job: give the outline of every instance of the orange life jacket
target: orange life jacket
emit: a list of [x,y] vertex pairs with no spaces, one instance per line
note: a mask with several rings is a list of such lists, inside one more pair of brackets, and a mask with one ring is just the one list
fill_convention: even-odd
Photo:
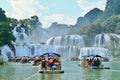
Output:
[[54,62],[55,65],[60,65],[60,63],[58,62]]

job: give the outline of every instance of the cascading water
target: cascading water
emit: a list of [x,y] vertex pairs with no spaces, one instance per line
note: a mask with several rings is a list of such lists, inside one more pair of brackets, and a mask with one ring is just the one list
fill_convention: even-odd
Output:
[[95,40],[94,47],[89,47],[83,48],[82,47],[79,55],[79,59],[82,59],[82,56],[95,54],[98,55],[102,56],[103,57],[108,58],[108,60],[112,60],[112,56],[110,52],[107,48],[101,48],[108,45],[109,45],[111,40],[110,38],[110,34],[99,34],[95,36]]
[[24,28],[20,28],[20,31],[17,31],[17,27],[16,26],[13,30],[13,35],[15,36],[16,40],[13,44],[14,44],[16,54],[14,55],[17,57],[30,56],[31,56],[31,54],[29,46],[29,39],[27,35],[26,36]]
[[80,48],[86,46],[84,44],[84,40],[82,36],[78,35],[67,35],[65,36],[61,36],[53,37],[49,39],[48,38],[47,44],[52,45],[53,45],[55,49],[55,53],[56,52],[62,55],[62,58],[66,58],[64,59],[68,58],[66,59],[73,58],[78,58],[79,52],[80,52]]
[[46,44],[40,44],[39,41],[34,40],[36,39],[32,39],[34,43],[31,44],[29,41],[30,38],[25,34],[25,31],[22,27],[19,32],[18,30],[17,32],[17,28],[14,28],[13,33],[16,38],[16,42],[15,40],[14,45],[16,52],[15,56],[17,57],[28,56],[35,56],[40,55],[44,53],[51,52],[57,52],[57,53],[62,55],[62,58],[78,58],[78,55],[80,60],[81,58],[81,56],[95,53],[96,54],[107,57],[110,59],[111,58],[111,54],[110,54],[108,49],[103,48],[101,47],[108,45],[106,44],[110,43],[110,38],[109,34],[100,34],[96,35],[95,40],[95,44],[93,45],[97,47],[88,47],[90,48],[85,47],[84,40],[82,35],[69,35],[53,37],[47,40]]
[[14,54],[11,50],[8,45],[5,45],[0,48],[1,52],[1,56],[0,54],[2,60],[4,61],[8,61],[8,58],[13,57],[14,57]]
[[109,38],[108,34],[103,34],[105,35],[100,34],[96,36],[95,39],[95,46],[100,46],[98,47],[85,47],[83,37],[79,35],[69,35],[63,36],[53,37],[48,40],[47,43],[54,46],[55,47],[55,51],[61,54],[63,58],[68,58],[66,59],[71,58],[77,58],[81,59],[82,56],[87,55],[95,54],[100,55],[103,57],[105,57],[109,59],[110,60],[112,59],[112,55],[110,53],[108,49],[102,48],[103,45],[105,45],[110,42],[110,36]]
[[3,53],[9,57],[7,58],[14,57],[14,53],[13,52],[8,45],[4,45],[3,47],[1,47],[2,54]]
[[79,59],[82,59],[83,56],[95,55],[99,55],[108,59],[109,61],[112,60],[112,56],[109,50],[105,48],[97,47],[87,47],[85,48],[81,48],[79,56]]
[[20,27],[19,26],[20,31],[17,31],[17,27],[16,26],[13,30],[13,34],[16,39],[17,40],[13,43],[18,44],[29,44],[29,39],[27,35],[25,33],[25,29]]
[[[48,45],[44,45],[40,44],[39,39],[41,37],[37,36],[38,38],[36,39],[37,38],[32,38],[31,40],[31,35],[29,38],[25,32],[25,29],[21,27],[18,27],[19,29],[19,31],[17,31],[17,27],[15,27],[13,30],[13,35],[15,36],[16,40],[17,41],[13,42],[15,49],[15,53],[16,51],[15,57],[17,57],[30,56],[28,57],[38,56],[45,53],[49,52],[53,52],[54,51],[52,47],[53,46]],[[36,33],[32,35],[32,33],[30,34],[35,37],[37,37],[33,35],[37,34]],[[34,30],[33,32],[35,32]]]
[[61,36],[53,37],[49,39],[48,38],[47,44],[56,45],[60,45],[67,46],[65,45],[70,46],[79,46],[84,47],[85,45],[84,44],[84,40],[82,36],[78,35],[68,35],[64,36]]
[[0,62],[7,61],[8,61],[8,59],[7,55],[6,55],[2,52],[1,51],[0,58]]
[[33,53],[34,51],[34,56],[39,56],[45,53],[52,52],[54,51],[54,48],[52,46],[48,45],[42,45],[38,44],[40,45],[33,45],[34,49]]
[[[119,41],[114,43],[115,47],[116,47],[117,44],[120,44],[120,35],[115,34],[111,33],[107,34],[99,34],[95,36],[95,42],[94,46],[98,47],[105,46],[112,43],[111,42],[112,41],[110,37],[110,36],[116,39],[117,40]],[[112,44],[112,45],[113,45],[114,44]]]
[[109,42],[110,44],[110,38],[109,34],[99,34],[95,36],[95,45],[93,46],[99,47],[107,45]]

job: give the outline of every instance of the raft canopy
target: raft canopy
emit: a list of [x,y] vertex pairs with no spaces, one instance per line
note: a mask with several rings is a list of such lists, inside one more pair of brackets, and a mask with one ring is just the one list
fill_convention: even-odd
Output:
[[39,56],[41,57],[45,56],[50,57],[61,57],[61,55],[53,52],[47,52],[49,53],[45,53]]
[[97,57],[104,58],[100,55],[93,54],[91,55],[86,55],[81,57]]

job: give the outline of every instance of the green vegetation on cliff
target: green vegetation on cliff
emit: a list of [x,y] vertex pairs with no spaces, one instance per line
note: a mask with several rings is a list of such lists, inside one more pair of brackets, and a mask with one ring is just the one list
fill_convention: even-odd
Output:
[[0,8],[0,46],[2,46],[6,44],[8,44],[8,45],[12,43],[10,42],[15,40],[15,39],[12,33],[11,28],[9,24],[9,21],[5,14],[5,11]]
[[[88,35],[93,34],[97,35],[95,34],[104,33],[113,33],[120,34],[120,9],[119,11],[120,7],[120,0],[107,0],[107,2],[106,6],[105,11],[102,12],[101,10],[101,15],[97,16],[97,18],[93,18],[94,20],[94,22],[91,22],[88,26],[87,24],[87,29],[86,26],[86,25],[81,26],[80,24],[79,28],[79,32],[77,32],[81,34],[81,32],[86,33]],[[85,16],[88,15],[88,14],[89,13],[89,16],[88,18],[91,17],[90,19],[92,20],[93,15],[94,15],[98,14],[95,12],[99,12],[100,14],[100,10],[98,9],[94,9],[92,10],[89,12],[88,12]],[[81,27],[85,27],[86,28],[85,30],[86,32],[81,31],[84,29]],[[95,11],[93,12],[95,13],[91,13],[91,11]]]

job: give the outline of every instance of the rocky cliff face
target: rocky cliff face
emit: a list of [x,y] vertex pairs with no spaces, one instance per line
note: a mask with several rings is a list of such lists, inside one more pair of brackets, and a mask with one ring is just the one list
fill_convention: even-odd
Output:
[[106,3],[105,11],[104,11],[102,16],[100,17],[100,21],[104,21],[105,20],[111,16],[113,15],[117,15],[120,14],[120,0],[107,0],[107,5]]
[[84,17],[80,17],[77,19],[77,23],[76,23],[75,27],[78,26],[76,27],[85,26],[91,24],[96,21],[96,22],[100,22],[104,21],[113,15],[117,15],[120,14],[120,0],[107,0],[106,7],[105,6],[105,11],[103,11],[97,8],[95,8],[87,13]]
[[110,13],[111,11],[111,15],[114,14],[120,14],[120,0],[107,0],[107,3],[104,13]]
[[76,27],[85,26],[93,23],[98,17],[102,15],[103,11],[97,8],[95,8],[93,9],[87,13],[84,17],[79,17],[75,26]]

